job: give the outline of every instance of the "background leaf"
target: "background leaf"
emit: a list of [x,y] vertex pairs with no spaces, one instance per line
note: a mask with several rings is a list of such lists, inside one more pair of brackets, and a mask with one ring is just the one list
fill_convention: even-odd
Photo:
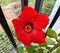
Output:
[[27,53],[32,53],[36,52],[35,49],[36,47],[37,49],[37,46],[33,46],[29,47],[27,45],[26,50],[29,52]]
[[44,47],[49,50],[50,50],[50,47],[47,46],[47,44],[40,44],[39,47]]
[[24,48],[22,47],[18,47],[18,49],[19,53],[24,53]]
[[50,38],[46,38],[46,41],[48,45],[55,45],[55,42]]
[[60,47],[58,47],[56,51],[56,53],[60,53]]
[[60,33],[57,35],[60,36]]
[[49,53],[51,53],[51,51],[46,52]]
[[48,27],[47,34],[48,36],[52,38],[57,38],[57,33],[53,30],[49,28]]
[[38,53],[43,53],[43,49],[39,48],[41,49],[38,49]]

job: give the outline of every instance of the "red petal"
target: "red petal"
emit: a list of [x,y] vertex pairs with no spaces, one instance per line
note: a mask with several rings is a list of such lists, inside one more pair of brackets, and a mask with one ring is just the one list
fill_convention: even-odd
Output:
[[36,31],[36,29],[33,33],[32,38],[33,36],[33,42],[40,44],[42,43],[45,44],[46,43],[45,40],[44,36],[45,38],[45,33],[41,31]]
[[17,39],[22,42],[25,46],[31,46],[32,41],[31,34],[27,33],[24,31],[23,30],[22,34],[18,35]]
[[41,43],[46,44],[47,44],[46,40],[45,40]]
[[38,14],[35,20],[34,21],[34,28],[36,29],[40,29],[41,30],[45,28],[49,22],[49,19],[47,15],[43,14]]
[[25,24],[21,21],[21,20],[16,19],[12,20],[15,30],[18,35],[20,35],[21,31],[22,31]]
[[29,22],[30,21],[31,22],[34,18],[36,14],[37,16],[37,14],[36,10],[30,7],[26,6],[25,5],[23,12],[22,12],[20,16],[19,14],[19,18],[23,19],[25,21]]

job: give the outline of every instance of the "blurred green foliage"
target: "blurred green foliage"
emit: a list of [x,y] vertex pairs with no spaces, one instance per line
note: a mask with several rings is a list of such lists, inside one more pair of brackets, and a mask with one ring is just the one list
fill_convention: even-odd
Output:
[[10,3],[17,2],[19,0],[1,0],[0,4],[1,2],[1,6],[4,6],[9,4]]
[[44,0],[42,9],[42,13],[49,15],[50,15],[54,5],[56,1],[57,0]]

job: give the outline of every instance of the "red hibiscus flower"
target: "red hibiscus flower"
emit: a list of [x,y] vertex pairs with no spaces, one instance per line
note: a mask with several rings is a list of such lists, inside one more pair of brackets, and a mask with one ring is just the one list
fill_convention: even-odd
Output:
[[37,10],[30,8],[32,7],[25,6],[23,12],[19,15],[19,19],[13,19],[13,21],[12,21],[17,35],[17,39],[23,43],[24,43],[24,45],[30,46],[32,42],[36,43],[41,44],[41,43],[46,44],[45,37],[45,33],[41,30],[45,29],[45,28],[47,25],[49,21],[48,16],[44,14],[40,14],[35,11]]

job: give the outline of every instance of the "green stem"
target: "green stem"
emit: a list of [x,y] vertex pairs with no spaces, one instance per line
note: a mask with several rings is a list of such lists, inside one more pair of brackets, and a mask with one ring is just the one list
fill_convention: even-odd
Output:
[[50,51],[52,52],[54,50],[58,47],[60,46],[60,40],[58,40],[58,43],[54,45],[53,49],[52,47]]

